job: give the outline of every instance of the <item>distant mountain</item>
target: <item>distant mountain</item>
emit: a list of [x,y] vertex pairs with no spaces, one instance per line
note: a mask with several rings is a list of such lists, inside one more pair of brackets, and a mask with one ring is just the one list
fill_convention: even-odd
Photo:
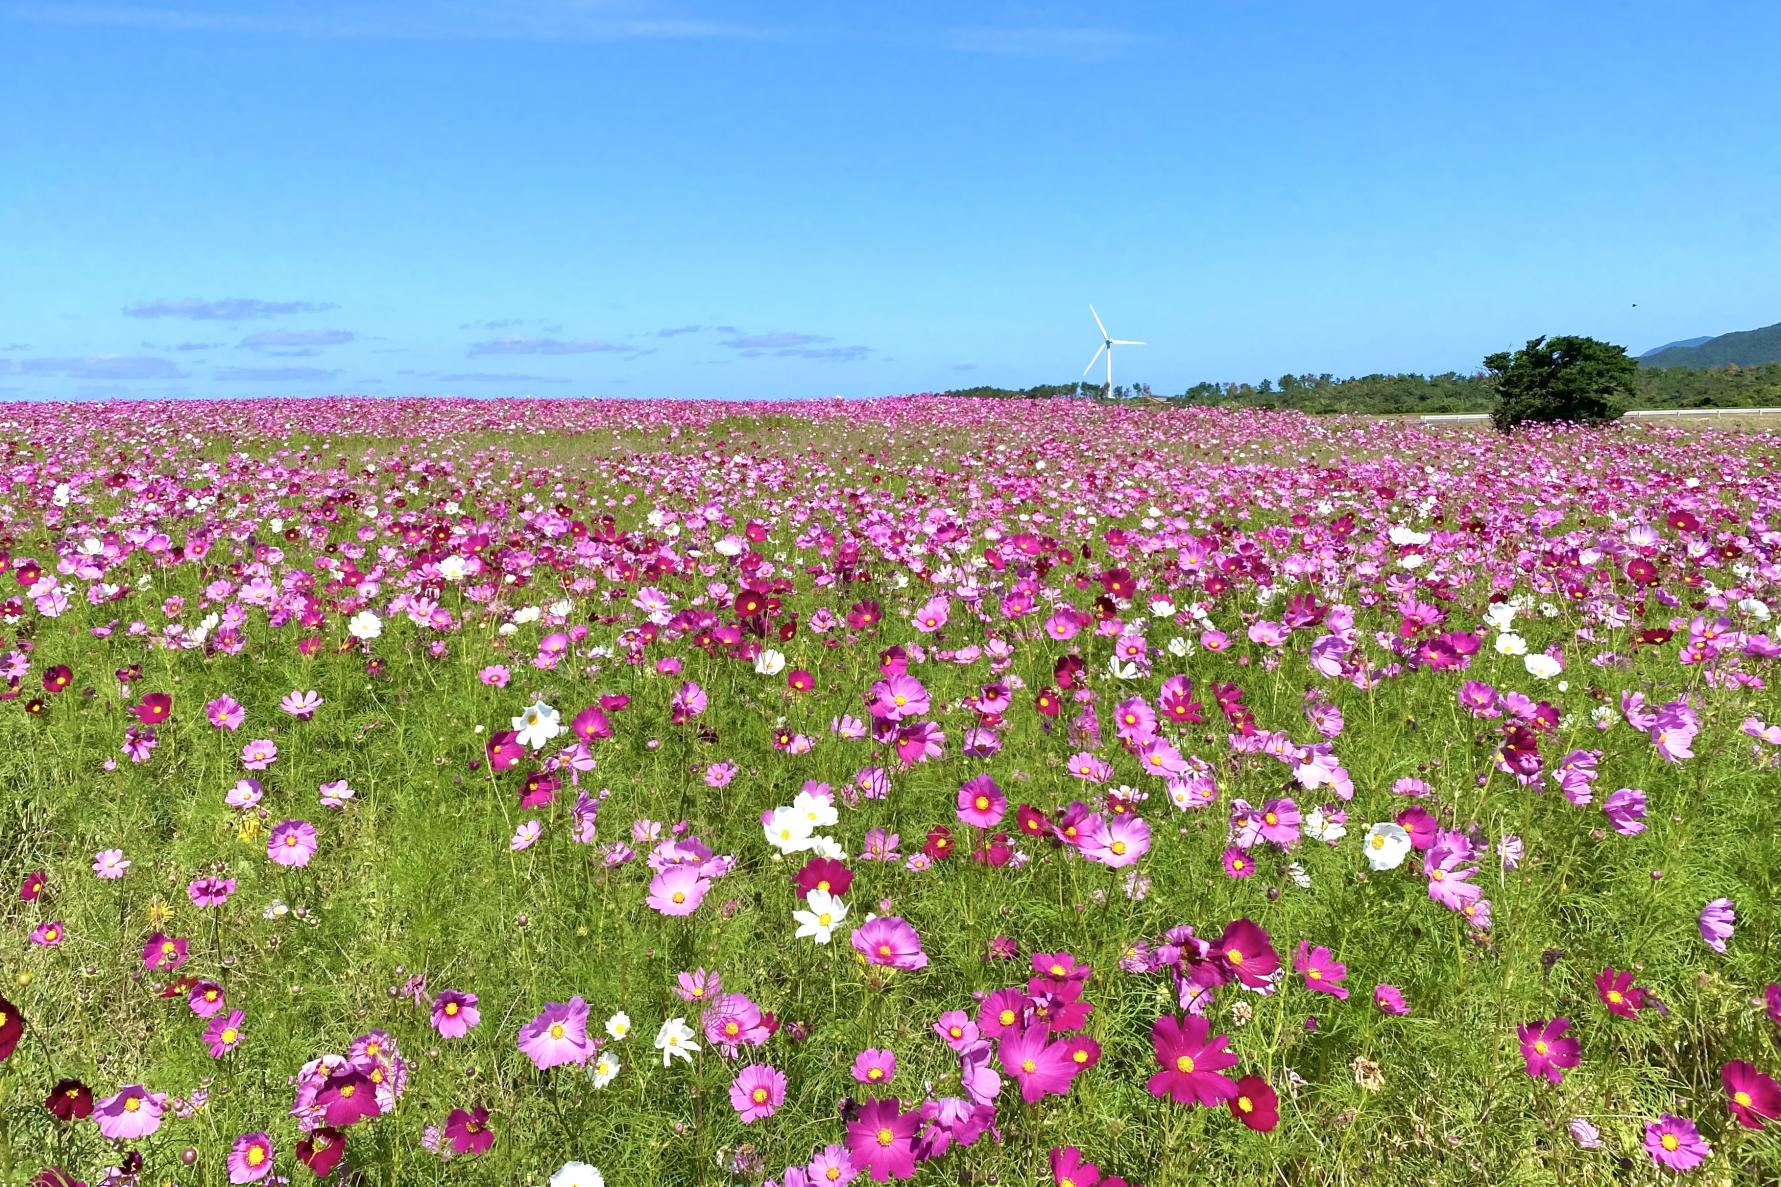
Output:
[[1781,322],[1759,329],[1729,333],[1703,339],[1692,339],[1670,344],[1639,357],[1640,366],[1647,367],[1723,368],[1730,365],[1747,366],[1781,361]]
[[1643,353],[1638,358],[1643,359],[1652,357],[1670,349],[1694,347],[1711,341],[1714,336],[1708,335],[1701,336],[1667,343]]

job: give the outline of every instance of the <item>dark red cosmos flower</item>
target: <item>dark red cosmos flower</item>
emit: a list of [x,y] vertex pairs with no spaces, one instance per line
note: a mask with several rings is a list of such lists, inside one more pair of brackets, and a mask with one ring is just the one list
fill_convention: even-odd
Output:
[[1005,832],[997,832],[981,839],[972,852],[973,860],[993,868],[1000,868],[1012,861],[1013,851]]
[[1249,919],[1242,918],[1227,925],[1211,952],[1211,959],[1228,975],[1249,988],[1261,988],[1267,984],[1280,963],[1267,932]]
[[1252,1075],[1240,1078],[1237,1082],[1237,1094],[1227,1102],[1231,1114],[1248,1128],[1260,1132],[1270,1132],[1277,1126],[1279,1118],[1277,1094],[1264,1078]]
[[877,601],[868,599],[855,603],[850,609],[847,616],[847,623],[850,629],[861,630],[876,625],[882,618],[882,609]]
[[342,1130],[332,1127],[320,1127],[299,1141],[296,1148],[297,1156],[318,1178],[326,1178],[345,1155],[347,1137]]
[[1627,564],[1625,570],[1627,578],[1636,585],[1646,587],[1656,583],[1659,574],[1656,565],[1650,560],[1643,558],[1636,558]]
[[23,1034],[23,1019],[19,1009],[4,997],[0,997],[0,1061],[10,1058]]
[[1078,676],[1084,668],[1084,663],[1079,657],[1067,655],[1060,658],[1054,665],[1054,677],[1060,689],[1068,690],[1076,686]]
[[91,1116],[94,1110],[94,1097],[92,1089],[77,1079],[63,1078],[54,1085],[45,1101],[45,1108],[58,1120],[66,1123]]
[[1437,820],[1424,808],[1419,805],[1412,805],[1396,815],[1395,822],[1409,833],[1413,848],[1418,851],[1425,851],[1432,846],[1439,826]]
[[558,784],[554,776],[540,771],[534,771],[526,776],[522,786],[522,791],[519,805],[520,809],[528,809],[550,803],[554,798]]
[[149,693],[144,696],[138,704],[132,707],[131,711],[144,725],[156,725],[165,721],[170,717],[172,700],[169,694],[161,693]]
[[950,829],[943,824],[932,829],[928,832],[923,851],[931,860],[941,860],[949,856],[953,848],[953,843]]
[[57,693],[66,689],[72,681],[72,671],[67,665],[56,665],[45,670],[42,679],[44,691],[51,693]]
[[30,1187],[85,1187],[84,1182],[77,1180],[66,1171],[59,1167],[51,1166],[40,1171],[30,1182]]
[[1603,969],[1594,980],[1598,996],[1610,1013],[1623,1018],[1633,1018],[1644,1004],[1645,992],[1643,988],[1633,985],[1633,971],[1618,971],[1610,966]]
[[836,896],[845,896],[852,885],[853,875],[847,866],[840,861],[828,858],[816,857],[806,862],[793,878],[799,898],[805,898],[811,890],[819,889]]
[[20,900],[28,902],[36,900],[40,895],[45,885],[47,875],[45,871],[39,870],[27,874],[20,887],[19,896]]
[[1642,630],[1635,636],[1636,642],[1643,645],[1661,645],[1668,642],[1673,636],[1674,632],[1667,628],[1646,628]]
[[1058,693],[1049,687],[1041,690],[1035,695],[1035,707],[1040,714],[1049,718],[1056,718],[1062,711],[1062,700]]

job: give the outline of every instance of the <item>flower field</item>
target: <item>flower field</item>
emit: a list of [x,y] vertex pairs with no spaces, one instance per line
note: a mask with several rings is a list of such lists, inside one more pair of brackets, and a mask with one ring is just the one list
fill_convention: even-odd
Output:
[[1749,1183],[1781,1181],[1781,939],[1776,932],[1781,796],[1781,435],[1633,427],[1517,435],[1283,414],[923,397],[863,403],[329,401],[0,406],[0,1185],[296,1183],[813,1187],[880,1182],[1081,1187],[1190,1184]]

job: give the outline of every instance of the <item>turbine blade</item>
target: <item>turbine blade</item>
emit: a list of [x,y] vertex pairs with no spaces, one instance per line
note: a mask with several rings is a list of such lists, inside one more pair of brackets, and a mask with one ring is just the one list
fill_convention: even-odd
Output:
[[1141,341],[1131,340],[1112,340],[1113,344],[1118,345],[1146,345],[1147,343]]
[[1106,349],[1105,345],[1099,347],[1084,370],[1083,375],[1086,376],[1099,360],[1102,354]]
[[1095,321],[1102,334],[1103,339],[1107,339],[1111,337],[1107,332],[1093,305],[1090,304],[1091,315]]

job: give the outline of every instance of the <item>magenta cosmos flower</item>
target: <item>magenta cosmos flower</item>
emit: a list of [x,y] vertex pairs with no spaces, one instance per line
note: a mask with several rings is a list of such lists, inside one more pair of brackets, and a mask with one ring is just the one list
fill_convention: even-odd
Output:
[[1349,990],[1340,984],[1346,973],[1346,966],[1335,959],[1330,949],[1326,947],[1311,948],[1307,942],[1301,941],[1297,950],[1294,966],[1305,978],[1306,987],[1313,991],[1328,994],[1342,1000],[1349,996]]
[[143,950],[143,963],[147,969],[169,971],[177,968],[187,960],[188,941],[183,938],[173,937],[157,932],[146,941]]
[[1729,899],[1719,897],[1705,906],[1699,916],[1699,931],[1702,939],[1714,950],[1722,954],[1727,951],[1727,941],[1733,936],[1735,921],[1734,903]]
[[893,1052],[886,1049],[868,1048],[858,1055],[852,1064],[852,1076],[860,1083],[876,1086],[888,1083],[894,1076],[897,1061]]
[[479,1022],[478,1000],[475,994],[448,989],[439,993],[433,1004],[431,1022],[435,1030],[445,1038],[461,1038]]
[[911,1178],[915,1170],[914,1137],[921,1124],[920,1110],[901,1113],[898,1098],[886,1098],[866,1103],[846,1129],[846,1142],[850,1156],[856,1168],[869,1174],[874,1182]]
[[784,1073],[770,1065],[758,1064],[744,1067],[734,1079],[729,1091],[730,1102],[744,1125],[772,1116],[784,1101],[787,1081]]
[[646,902],[650,907],[665,916],[686,916],[696,910],[709,890],[712,882],[698,874],[696,866],[673,866],[660,872],[652,879]]
[[1246,987],[1256,989],[1265,987],[1279,967],[1279,958],[1266,931],[1246,917],[1227,925],[1210,954],[1214,963]]
[[275,863],[290,867],[305,867],[318,849],[316,829],[310,823],[300,820],[288,820],[274,826],[269,836],[267,852],[270,859]]
[[1729,1108],[1739,1124],[1749,1129],[1763,1129],[1767,1121],[1781,1118],[1781,1088],[1774,1079],[1759,1070],[1750,1062],[1734,1060],[1723,1066],[1721,1074]]
[[1071,1057],[1071,1046],[1067,1040],[1051,1040],[1049,1028],[1043,1024],[1004,1031],[999,1040],[998,1055],[1005,1071],[1016,1080],[1026,1104],[1036,1104],[1047,1095],[1061,1095],[1068,1091],[1078,1068]]
[[1700,1165],[1711,1153],[1710,1145],[1702,1138],[1693,1121],[1666,1113],[1645,1127],[1644,1148],[1658,1166],[1677,1171],[1689,1171]]
[[166,1099],[165,1094],[150,1093],[140,1083],[123,1087],[117,1094],[95,1103],[94,1117],[101,1134],[110,1141],[131,1141],[151,1135],[159,1128]]
[[973,827],[990,828],[1001,822],[1006,810],[1007,798],[989,775],[979,775],[962,784],[957,797],[957,815],[962,822]]
[[220,1059],[238,1046],[242,1038],[241,1026],[244,1019],[244,1011],[232,1010],[226,1015],[217,1016],[210,1021],[203,1035],[203,1039],[212,1058]]
[[1533,1078],[1545,1077],[1554,1084],[1561,1082],[1565,1070],[1576,1067],[1580,1061],[1580,1043],[1574,1038],[1564,1037],[1571,1022],[1562,1016],[1548,1020],[1540,1020],[1517,1027],[1527,1072]]
[[578,994],[567,1003],[547,1003],[543,1011],[519,1030],[517,1047],[542,1071],[564,1063],[584,1064],[592,1053],[592,1044],[588,1041],[586,1029],[588,1006]]
[[1184,1105],[1196,1103],[1209,1107],[1228,1102],[1237,1092],[1237,1083],[1221,1073],[1238,1062],[1237,1057],[1227,1050],[1227,1036],[1208,1037],[1210,1028],[1206,1018],[1191,1015],[1183,1021],[1164,1015],[1153,1024],[1153,1045],[1155,1056],[1162,1070],[1150,1077],[1146,1087],[1153,1096],[1169,1098]]
[[479,1155],[491,1148],[495,1137],[487,1124],[490,1112],[484,1107],[479,1106],[471,1110],[455,1107],[448,1116],[444,1129],[444,1135],[451,1145],[452,1150],[459,1155]]
[[232,1146],[227,1162],[230,1184],[243,1184],[255,1182],[266,1177],[273,1169],[274,1151],[269,1135],[263,1132],[255,1132],[241,1135]]
[[929,957],[922,951],[920,939],[915,929],[903,918],[892,916],[873,916],[851,934],[851,944],[869,965],[878,965],[911,971],[926,967]]

